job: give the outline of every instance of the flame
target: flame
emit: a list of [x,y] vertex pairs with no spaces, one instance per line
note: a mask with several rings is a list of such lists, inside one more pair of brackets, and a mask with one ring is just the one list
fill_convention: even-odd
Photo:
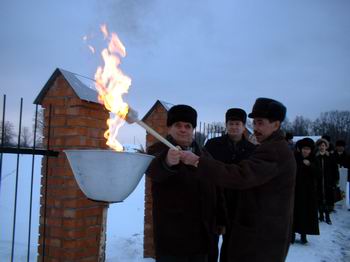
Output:
[[88,46],[88,47],[93,54],[95,53],[95,48],[93,46],[89,45]]
[[102,25],[101,30],[105,39],[109,39],[108,48],[103,49],[101,53],[104,62],[104,66],[99,66],[95,74],[96,86],[99,93],[99,100],[103,103],[107,110],[111,111],[110,117],[107,121],[108,129],[104,135],[107,140],[107,145],[117,151],[123,151],[123,147],[117,140],[118,129],[125,123],[124,119],[125,119],[129,109],[128,103],[124,102],[122,96],[127,93],[131,83],[131,78],[126,75],[120,70],[119,66],[121,62],[120,57],[125,57],[126,53],[125,48],[116,33],[109,33],[106,25]]

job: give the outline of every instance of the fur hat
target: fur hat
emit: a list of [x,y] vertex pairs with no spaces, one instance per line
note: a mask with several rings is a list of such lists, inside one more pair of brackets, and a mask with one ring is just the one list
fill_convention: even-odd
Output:
[[312,151],[313,151],[315,146],[315,142],[310,138],[304,138],[300,140],[299,140],[297,144],[298,149],[300,150],[305,147],[309,147],[311,150]]
[[277,120],[281,122],[285,119],[286,113],[286,107],[281,103],[275,100],[268,98],[258,98],[256,100],[251,113],[247,116],[250,118],[255,118],[259,117],[266,118],[273,121],[277,121]]
[[324,139],[326,139],[329,143],[331,141],[331,137],[329,135],[325,134],[324,135],[323,134],[321,138]]
[[343,140],[337,140],[335,146],[340,146],[345,147],[346,146],[346,142]]
[[246,112],[242,109],[238,108],[231,108],[227,110],[225,117],[226,123],[230,120],[235,121],[233,120],[237,120],[243,122],[245,125],[247,117],[247,116]]
[[327,149],[329,147],[329,143],[326,139],[322,138],[318,139],[316,142],[316,146],[318,147],[323,143],[325,143]]
[[288,140],[292,140],[294,136],[293,135],[292,133],[288,132],[285,134],[285,139]]
[[167,125],[168,127],[175,123],[180,121],[185,122],[191,123],[193,128],[195,128],[197,123],[197,113],[195,109],[190,106],[186,105],[176,105],[172,107],[168,110],[167,117]]

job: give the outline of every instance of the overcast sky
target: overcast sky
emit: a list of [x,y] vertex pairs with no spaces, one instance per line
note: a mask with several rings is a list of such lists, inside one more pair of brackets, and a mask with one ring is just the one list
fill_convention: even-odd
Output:
[[[344,0],[176,0],[110,0],[106,1],[88,0],[61,1],[39,0],[34,1],[0,0],[0,82],[1,94],[7,94],[8,120],[14,119],[18,112],[19,98],[24,97],[26,115],[32,116],[30,105],[53,72],[58,67],[92,78],[98,65],[102,63],[98,54],[92,55],[83,39],[84,35],[92,36],[88,42],[100,50],[105,46],[98,28],[103,22],[118,34],[125,45],[128,55],[122,62],[122,70],[133,79],[132,85],[126,101],[143,116],[157,99],[176,104],[183,103],[191,105],[197,109],[200,121],[223,121],[226,110],[231,107],[241,107],[249,113],[256,97],[271,97],[284,103],[288,109],[287,116],[291,121],[299,114],[314,120],[322,112],[333,110],[350,110],[350,1]],[[144,135],[137,126],[129,126],[121,134],[121,142],[132,143],[134,135],[141,141]]]

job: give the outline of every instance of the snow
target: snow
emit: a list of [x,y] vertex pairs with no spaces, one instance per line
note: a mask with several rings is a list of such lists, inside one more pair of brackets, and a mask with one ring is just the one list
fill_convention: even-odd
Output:
[[[106,262],[113,262],[126,261],[131,262],[151,262],[155,260],[149,258],[147,259],[143,258],[143,236],[144,202],[144,177],[133,193],[122,203],[111,204],[108,211],[107,226]],[[329,225],[325,223],[320,223],[320,229],[321,235],[317,236],[308,236],[308,243],[305,245],[300,244],[298,234],[296,243],[290,246],[287,262],[339,262],[350,261],[350,214],[344,201],[336,205],[336,213],[331,214],[333,225]],[[6,154],[4,157],[0,196],[0,255],[1,261],[9,261],[11,250],[13,215],[14,191],[16,156]],[[26,261],[28,229],[28,219],[29,187],[31,167],[31,156],[20,156],[20,166],[18,190],[16,229],[15,244],[14,261]],[[40,162],[42,157],[36,157],[34,183],[34,203],[33,208],[30,261],[36,261],[39,215],[38,217],[39,204]]]

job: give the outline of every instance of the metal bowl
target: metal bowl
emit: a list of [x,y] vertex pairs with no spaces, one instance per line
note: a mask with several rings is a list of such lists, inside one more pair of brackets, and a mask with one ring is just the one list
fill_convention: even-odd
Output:
[[138,184],[151,161],[154,157],[146,154],[125,152],[118,152],[110,150],[64,150],[68,159],[76,180],[80,188],[87,197],[93,200],[109,202],[120,202],[127,198],[131,194]]

